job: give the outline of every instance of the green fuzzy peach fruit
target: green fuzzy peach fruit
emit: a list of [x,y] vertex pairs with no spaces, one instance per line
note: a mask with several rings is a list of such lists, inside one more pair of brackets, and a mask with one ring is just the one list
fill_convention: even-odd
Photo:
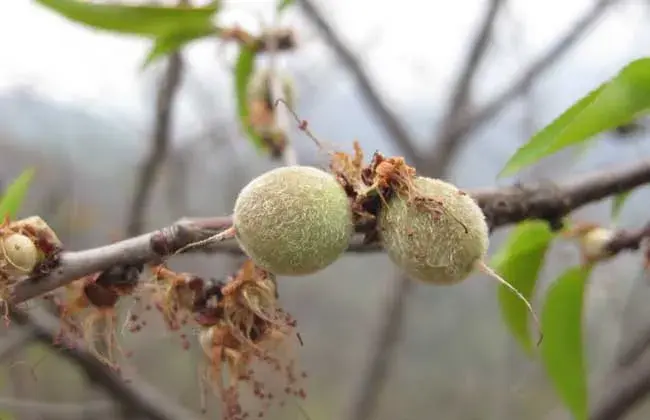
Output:
[[452,184],[436,179],[418,177],[414,179],[415,193],[426,200],[427,206],[422,206],[423,200],[411,200],[403,194],[397,194],[379,214],[378,226],[383,245],[392,261],[410,276],[421,281],[437,284],[454,284],[466,279],[486,256],[489,242],[489,233],[484,214],[475,201]]
[[331,174],[316,168],[303,166],[290,166],[275,169],[265,173],[253,180],[241,190],[234,207],[233,221],[238,243],[257,266],[277,275],[297,276],[311,274],[321,270],[333,263],[346,250],[354,230],[348,197],[341,186]]

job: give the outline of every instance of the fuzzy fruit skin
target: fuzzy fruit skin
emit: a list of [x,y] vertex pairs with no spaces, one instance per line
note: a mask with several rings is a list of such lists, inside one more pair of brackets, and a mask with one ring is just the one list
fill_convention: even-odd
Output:
[[2,239],[2,254],[0,254],[0,259],[5,260],[3,265],[5,265],[4,269],[9,275],[18,276],[30,273],[34,268],[38,262],[39,256],[38,250],[32,240],[26,236],[21,234],[16,233]]
[[[418,194],[444,202],[444,211],[438,216],[419,208],[413,203],[408,203],[407,197],[397,196],[390,200],[387,207],[380,212],[378,225],[383,244],[391,260],[411,277],[424,282],[443,285],[457,284],[467,278],[475,268],[475,264],[486,257],[489,241],[489,231],[483,212],[474,200],[468,195],[461,193],[456,186],[436,179],[417,177],[414,181]],[[467,227],[467,233],[459,221]]]
[[291,166],[274,169],[259,176],[242,189],[235,203],[233,218],[237,239],[241,247],[256,265],[276,275],[298,276],[312,274],[330,265],[347,249],[353,230],[352,216],[348,199],[342,187],[331,174],[312,167],[300,166]]

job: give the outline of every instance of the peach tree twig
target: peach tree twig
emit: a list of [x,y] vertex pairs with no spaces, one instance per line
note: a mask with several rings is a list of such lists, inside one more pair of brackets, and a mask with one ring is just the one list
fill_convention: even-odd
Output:
[[522,72],[520,77],[515,79],[509,86],[474,113],[470,113],[466,118],[461,118],[452,129],[450,135],[456,138],[460,138],[469,135],[497,116],[500,112],[526,91],[541,75],[555,64],[562,58],[576,45],[611,7],[620,0],[598,0],[583,16],[579,18],[569,30],[562,36],[542,55],[531,63],[527,69]]
[[141,232],[146,211],[156,178],[169,152],[173,113],[175,101],[181,82],[184,64],[181,52],[175,52],[169,57],[165,73],[158,86],[156,101],[155,116],[151,141],[151,148],[148,156],[142,164],[131,205],[127,230],[127,235],[135,235]]
[[[38,297],[84,276],[104,271],[117,266],[138,266],[149,262],[158,263],[189,244],[209,237],[232,226],[231,217],[215,217],[196,219],[182,219],[170,226],[151,232],[100,247],[78,251],[65,251],[61,253],[58,265],[47,274],[28,278],[15,286],[8,300],[9,304],[16,304]],[[529,219],[542,219],[554,222],[579,207],[634,188],[650,182],[650,158],[630,165],[592,173],[560,184],[550,184],[533,187],[513,186],[500,188],[466,191],[479,202],[491,227],[495,228]],[[376,252],[382,249],[376,244],[365,245],[355,241],[353,250],[360,251],[367,247]],[[209,245],[197,248],[192,251],[217,252],[223,249],[218,243],[212,250]]]
[[148,384],[136,378],[130,373],[128,383],[112,369],[104,364],[84,349],[82,343],[77,343],[73,346],[60,346],[55,344],[60,325],[56,318],[46,313],[35,316],[14,308],[11,312],[12,320],[30,332],[34,339],[51,348],[56,350],[57,354],[69,360],[81,368],[96,384],[104,389],[117,401],[131,408],[136,412],[149,419],[156,420],[175,420],[179,419],[196,420],[200,418],[188,410],[172,402],[173,400],[162,395]]

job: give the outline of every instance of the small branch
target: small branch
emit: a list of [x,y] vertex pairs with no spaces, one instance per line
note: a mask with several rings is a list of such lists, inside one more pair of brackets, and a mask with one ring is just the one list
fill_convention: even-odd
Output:
[[604,395],[599,396],[592,410],[589,420],[613,420],[621,418],[628,413],[650,393],[650,355],[646,355],[641,359],[632,365],[618,369],[614,372],[606,385]]
[[482,208],[491,226],[495,228],[527,219],[541,219],[551,221],[556,221],[573,210],[595,201],[650,183],[650,159],[643,159],[634,164],[611,169],[607,171],[598,171],[579,177],[560,185],[550,183],[534,187],[514,186],[505,188],[478,190],[470,192]]
[[532,63],[525,72],[500,94],[490,101],[477,112],[460,121],[452,132],[452,136],[456,138],[467,136],[493,118],[515,99],[525,92],[533,82],[562,58],[577,42],[580,38],[587,34],[588,30],[602,17],[609,8],[619,0],[599,0],[586,14],[575,23],[573,27],[552,46],[547,52]]
[[[196,219],[183,219],[172,225],[152,232],[100,247],[81,251],[66,251],[61,254],[60,263],[49,275],[30,278],[17,284],[9,301],[15,304],[37,297],[82,277],[117,266],[135,266],[149,262],[158,262],[191,243],[203,240],[231,226],[233,221],[228,217]],[[530,219],[556,220],[578,207],[650,182],[650,159],[632,165],[605,172],[596,172],[562,184],[541,186],[535,188],[513,187],[468,191],[477,200],[484,211],[490,225],[494,228]],[[375,251],[382,249],[376,244],[367,245],[359,244],[354,246],[357,252],[367,247]],[[221,250],[220,244],[206,250],[213,252]]]
[[343,64],[357,80],[361,93],[367,104],[374,113],[378,122],[400,147],[405,157],[416,166],[424,162],[415,147],[415,140],[397,116],[383,100],[355,55],[338,36],[311,0],[296,0],[302,8],[305,14],[313,23],[321,33],[326,42],[334,51]]
[[45,315],[36,317],[19,310],[13,310],[11,316],[14,321],[28,329],[36,340],[53,349],[61,356],[67,359],[84,370],[88,377],[92,378],[118,401],[132,408],[147,418],[155,420],[175,420],[179,419],[198,420],[198,416],[171,402],[171,398],[161,395],[151,386],[135,378],[130,374],[130,382],[126,383],[123,378],[117,375],[113,370],[106,366],[92,355],[84,350],[82,343],[75,343],[74,347],[59,346],[55,345],[55,338],[59,330],[59,323],[53,316]]
[[436,173],[432,175],[438,177],[446,172],[453,162],[456,151],[462,147],[463,139],[468,137],[459,136],[455,133],[455,129],[464,116],[469,113],[469,102],[473,82],[487,54],[488,48],[492,39],[495,24],[498,14],[505,2],[504,0],[491,0],[470,48],[468,57],[461,71],[453,89],[447,111],[438,132],[433,151],[430,155],[430,169]]
[[172,121],[175,98],[180,84],[183,66],[182,56],[179,51],[170,56],[165,74],[159,86],[156,101],[156,113],[150,153],[146,160],[141,167],[140,176],[136,186],[134,197],[131,206],[129,220],[127,228],[127,236],[138,235],[142,230],[144,222],[144,217],[157,175],[167,156],[169,147]]
[[639,250],[645,240],[650,239],[650,224],[647,225],[635,230],[628,230],[624,229],[617,231],[614,238],[609,243],[607,247],[607,251],[614,255],[624,251],[634,251]]

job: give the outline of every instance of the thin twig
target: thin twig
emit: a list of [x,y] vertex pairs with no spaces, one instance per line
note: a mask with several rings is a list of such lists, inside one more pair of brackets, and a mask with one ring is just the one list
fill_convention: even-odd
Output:
[[60,355],[83,369],[89,378],[91,378],[117,400],[133,409],[147,418],[155,420],[199,419],[189,411],[173,403],[173,399],[159,394],[153,387],[129,373],[129,384],[113,370],[105,365],[84,349],[83,344],[76,342],[74,346],[59,346],[55,344],[57,334],[59,330],[59,322],[53,316],[43,313],[38,317],[19,310],[13,310],[11,315],[14,322],[27,328],[32,334],[34,339],[55,350]]
[[646,355],[629,366],[615,370],[604,387],[603,394],[596,399],[588,420],[614,420],[622,418],[640,403],[650,392],[650,353]]
[[167,156],[169,148],[173,113],[175,99],[181,80],[183,65],[183,61],[180,51],[171,55],[167,64],[167,68],[162,80],[159,85],[157,94],[155,119],[150,152],[141,168],[130,210],[129,220],[126,231],[129,237],[141,233],[144,223],[144,217],[157,175]]
[[423,162],[421,155],[415,147],[415,142],[413,137],[397,116],[381,97],[377,89],[373,84],[354,53],[342,41],[311,0],[297,0],[305,14],[315,25],[325,39],[327,43],[335,52],[337,56],[356,79],[363,97],[368,105],[374,113],[377,121],[400,147],[405,157],[417,167]]
[[466,136],[475,131],[496,116],[508,105],[526,91],[532,83],[561,59],[595,24],[618,0],[598,0],[588,12],[575,22],[571,29],[554,44],[547,52],[531,63],[521,76],[478,111],[459,121],[451,135],[457,138]]
[[434,149],[430,156],[430,161],[431,170],[438,172],[434,176],[443,176],[454,161],[450,157],[454,156],[461,145],[457,144],[462,140],[455,132],[456,127],[470,111],[469,106],[471,92],[473,83],[483,62],[487,56],[488,48],[491,42],[495,24],[500,11],[505,3],[505,0],[491,0],[482,21],[471,45],[467,59],[460,72],[452,92],[448,106],[440,127],[436,131]]

